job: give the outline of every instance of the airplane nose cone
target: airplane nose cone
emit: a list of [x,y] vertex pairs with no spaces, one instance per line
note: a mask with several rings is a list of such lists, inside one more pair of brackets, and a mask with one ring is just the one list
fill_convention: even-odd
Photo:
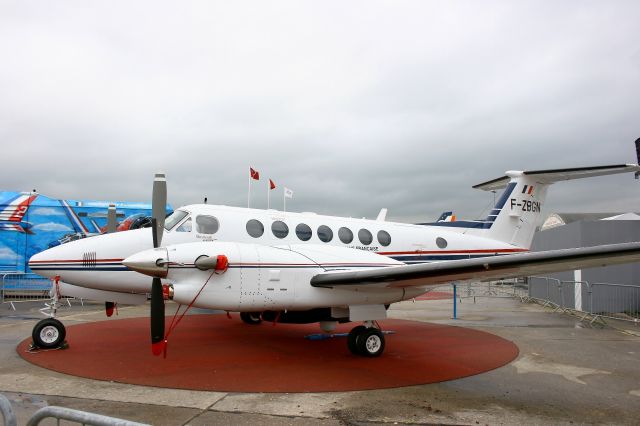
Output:
[[130,269],[140,273],[154,277],[165,278],[168,273],[168,253],[166,248],[156,248],[136,253],[124,259],[122,263]]
[[52,278],[57,274],[56,267],[54,260],[54,255],[53,257],[50,249],[41,252],[34,255],[29,259],[28,264],[29,268],[35,273],[39,275],[47,277]]

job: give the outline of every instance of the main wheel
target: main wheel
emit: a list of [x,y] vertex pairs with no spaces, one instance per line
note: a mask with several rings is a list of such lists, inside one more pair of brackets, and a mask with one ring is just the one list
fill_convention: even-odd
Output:
[[376,357],[381,355],[384,350],[385,344],[384,334],[376,328],[368,328],[357,338],[357,345],[358,353],[364,356],[371,357]]
[[32,333],[32,337],[34,345],[40,348],[50,349],[59,347],[64,342],[66,335],[66,330],[63,324],[55,318],[47,318],[38,322],[33,329]]
[[349,333],[348,336],[347,345],[350,352],[356,355],[360,355],[360,353],[357,346],[357,342],[360,336],[367,328],[362,325],[354,327]]
[[243,322],[253,325],[259,324],[263,321],[260,319],[260,315],[259,313],[251,312],[241,312],[240,314],[240,318],[241,318]]

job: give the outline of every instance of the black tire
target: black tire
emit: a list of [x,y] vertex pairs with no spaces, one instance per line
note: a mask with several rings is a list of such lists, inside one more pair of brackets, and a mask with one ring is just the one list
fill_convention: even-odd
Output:
[[348,334],[347,346],[351,353],[357,355],[361,355],[358,349],[357,343],[358,339],[361,335],[367,328],[362,325],[354,327]]
[[260,314],[255,312],[240,312],[240,317],[242,320],[244,322],[251,325],[256,325],[261,323],[262,321],[260,318]]
[[357,348],[359,354],[368,357],[378,357],[383,353],[385,346],[385,341],[383,333],[376,328],[369,328],[361,334],[357,340]]
[[35,346],[46,349],[55,348],[60,347],[65,340],[66,334],[66,330],[63,324],[55,318],[47,318],[38,322],[33,329],[32,334],[32,339]]

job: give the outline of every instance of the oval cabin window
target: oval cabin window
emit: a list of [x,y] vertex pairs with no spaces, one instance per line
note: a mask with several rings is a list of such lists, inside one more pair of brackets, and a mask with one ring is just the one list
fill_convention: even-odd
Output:
[[289,232],[289,229],[285,222],[279,221],[275,221],[272,225],[272,231],[274,236],[281,239],[285,238],[288,234]]
[[373,237],[370,231],[366,229],[360,229],[358,233],[358,237],[360,241],[363,245],[370,245],[373,240]]
[[261,237],[262,236],[264,232],[264,228],[263,224],[259,221],[255,219],[252,219],[247,222],[246,227],[247,233],[251,236],[255,238]]
[[312,234],[312,230],[311,229],[307,224],[301,223],[296,226],[296,234],[299,239],[303,241],[307,241],[311,238]]
[[327,226],[326,225],[322,225],[317,229],[317,234],[320,240],[326,243],[331,241],[333,237],[333,233],[331,229]]

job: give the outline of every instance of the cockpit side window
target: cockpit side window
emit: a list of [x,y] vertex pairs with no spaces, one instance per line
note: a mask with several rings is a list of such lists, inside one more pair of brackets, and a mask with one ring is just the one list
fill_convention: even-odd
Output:
[[179,226],[176,230],[176,232],[191,232],[192,228],[192,220],[193,219],[189,218]]
[[196,218],[196,232],[203,234],[214,234],[218,231],[219,227],[219,222],[216,217],[205,215],[198,215]]
[[188,215],[188,212],[181,210],[177,210],[172,214],[166,218],[164,228],[169,231],[178,223]]

